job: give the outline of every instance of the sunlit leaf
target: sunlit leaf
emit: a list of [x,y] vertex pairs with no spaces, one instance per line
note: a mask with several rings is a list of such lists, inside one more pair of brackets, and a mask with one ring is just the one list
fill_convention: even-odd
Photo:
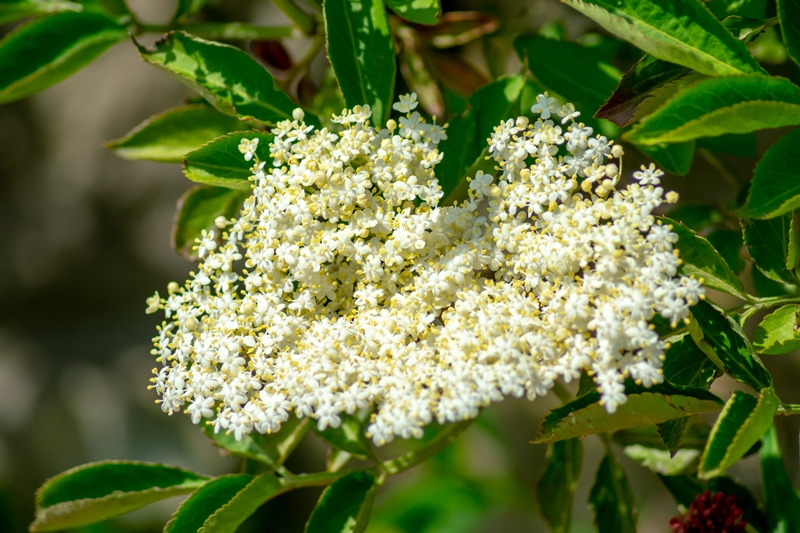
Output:
[[195,258],[192,249],[196,239],[201,237],[202,231],[213,229],[216,217],[222,216],[229,220],[237,215],[242,204],[249,193],[248,191],[218,187],[196,186],[185,193],[178,201],[178,208],[172,234],[172,242],[176,251],[190,258]]
[[11,1],[7,0],[0,3],[0,24],[6,24],[25,17],[56,13],[63,11],[81,11],[84,7],[80,4],[75,2],[64,0],[21,0]]
[[259,139],[256,155],[263,161],[267,162],[267,169],[270,164],[269,145],[272,141],[272,134],[254,131],[232,133],[218,138],[187,154],[184,159],[183,170],[186,177],[193,181],[218,187],[232,188],[242,190],[250,190],[251,186],[249,179],[253,174],[251,170],[254,161],[247,162],[237,148],[243,138],[250,140]]
[[203,526],[197,533],[234,533],[240,525],[262,505],[267,501],[290,489],[289,485],[284,484],[273,472],[265,472],[252,479],[246,486],[236,493],[230,501],[216,510],[204,521]]
[[756,328],[754,335],[753,347],[761,354],[782,354],[795,351],[800,349],[800,305],[785,305],[765,317]]
[[441,17],[441,8],[439,0],[386,0],[386,5],[403,18],[411,22],[429,25],[436,25],[439,21],[439,17]]
[[165,527],[164,533],[197,533],[207,519],[219,509],[228,503],[255,478],[251,475],[241,474],[233,474],[218,477],[213,479],[192,493],[177,509]]

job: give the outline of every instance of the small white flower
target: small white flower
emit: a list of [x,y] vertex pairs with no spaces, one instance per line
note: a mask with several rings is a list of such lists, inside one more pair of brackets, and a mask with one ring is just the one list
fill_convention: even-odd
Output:
[[567,122],[575,119],[580,116],[580,112],[575,110],[575,106],[571,103],[568,103],[563,106],[559,108],[557,113],[562,119],[561,124],[565,124]]
[[255,154],[258,145],[259,139],[255,138],[251,140],[245,139],[247,138],[242,138],[240,143],[238,147],[239,151],[243,154],[246,161],[250,161]]
[[557,111],[555,98],[548,96],[550,95],[546,92],[537,96],[537,103],[530,108],[532,112],[540,114],[541,118],[545,120],[549,119],[552,113]]
[[659,178],[663,176],[664,172],[656,168],[654,164],[651,163],[649,167],[642,165],[641,170],[633,172],[633,177],[639,181],[641,185],[657,185],[661,182]]
[[413,111],[418,105],[416,93],[412,92],[412,93],[399,96],[399,102],[393,103],[393,109],[402,113],[407,113]]

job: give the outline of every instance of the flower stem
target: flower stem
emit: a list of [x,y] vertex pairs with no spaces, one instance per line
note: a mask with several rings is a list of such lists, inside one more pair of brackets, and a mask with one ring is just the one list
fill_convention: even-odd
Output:
[[300,37],[304,34],[295,26],[259,26],[234,22],[228,23],[203,23],[185,24],[174,27],[176,29],[183,30],[194,35],[210,39],[249,40],[249,39],[262,40],[273,40],[283,38],[295,38]]
[[306,35],[310,35],[314,33],[316,22],[312,16],[307,13],[302,9],[292,0],[273,0],[274,5],[277,7],[303,31]]
[[781,404],[778,408],[776,416],[785,416],[800,415],[800,404]]
[[451,424],[418,450],[413,451],[387,461],[383,462],[383,468],[387,475],[393,475],[404,471],[422,462],[435,455],[449,444],[473,423],[475,419],[470,419],[464,421]]

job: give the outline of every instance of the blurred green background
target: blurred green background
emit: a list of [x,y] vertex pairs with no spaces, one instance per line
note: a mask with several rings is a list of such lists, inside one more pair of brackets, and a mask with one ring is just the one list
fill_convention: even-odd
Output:
[[[35,489],[47,478],[78,464],[105,459],[128,459],[164,462],[214,475],[237,470],[238,461],[221,455],[185,416],[164,416],[147,387],[152,365],[149,343],[158,319],[144,314],[145,298],[171,281],[184,279],[193,266],[171,249],[169,239],[176,199],[190,186],[177,165],[123,161],[101,147],[104,141],[120,137],[144,119],[192,96],[188,88],[142,61],[131,44],[122,43],[64,82],[27,99],[0,107],[0,262],[0,532],[24,532],[33,515]],[[435,459],[392,480],[380,494],[369,532],[377,533],[547,531],[535,511],[533,492],[546,446],[529,444],[544,413],[559,403],[550,397],[534,402],[512,399],[490,407],[462,438]],[[508,45],[510,33],[559,32],[572,39],[597,30],[590,21],[554,0],[442,2],[445,11],[475,10],[491,14],[499,23],[494,37],[446,51],[449,56],[470,66],[459,71],[436,70],[441,77],[474,75],[477,85],[499,67],[510,73],[520,70],[519,60]],[[666,532],[677,507],[652,473],[621,457],[636,492],[641,532]],[[240,531],[301,532],[320,490],[309,489],[286,494],[267,504]],[[709,162],[698,156],[689,177],[668,177],[665,187],[681,192],[682,197],[719,203],[733,200],[733,190]],[[171,499],[81,532],[159,532],[181,499]],[[211,2],[211,13],[220,20],[239,20],[275,26],[289,22],[268,0]],[[576,497],[573,532],[593,531],[586,500],[603,450],[595,438],[588,437],[582,478]],[[783,402],[800,402],[800,391],[795,378],[800,370],[796,354],[766,359]],[[326,449],[310,432],[287,466],[295,471],[323,470]],[[127,0],[143,22],[156,24],[168,21],[175,8],[173,0]],[[798,421],[778,420],[790,476],[798,482]],[[731,473],[759,493],[758,458],[753,456],[736,465]],[[295,96],[323,82],[326,62],[320,54],[307,77],[293,87]],[[737,180],[748,180],[753,163],[730,155],[721,161]],[[642,53],[620,44],[618,68],[624,72]],[[299,57],[311,42],[287,42],[290,57]],[[797,77],[789,63],[777,62],[774,73]],[[627,171],[644,159],[629,148]],[[725,396],[731,383],[720,378],[714,391]],[[767,146],[781,131],[759,137],[760,146]],[[764,53],[781,55],[767,40],[761,42]],[[401,450],[404,443],[393,443],[388,452]],[[144,35],[140,40],[151,43],[157,35]]]

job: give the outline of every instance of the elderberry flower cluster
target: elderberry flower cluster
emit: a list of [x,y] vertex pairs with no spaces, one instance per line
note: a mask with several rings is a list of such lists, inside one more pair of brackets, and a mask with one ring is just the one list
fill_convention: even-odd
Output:
[[499,176],[477,173],[470,181],[468,199],[453,206],[438,206],[442,193],[433,169],[443,158],[436,145],[446,137],[443,127],[423,121],[412,93],[393,106],[406,115],[379,128],[370,125],[370,106],[357,107],[334,117],[338,132],[306,126],[301,109],[274,129],[269,162],[256,158],[257,140],[243,139],[240,149],[247,160],[254,159],[253,193],[245,202],[238,220],[217,219],[218,231],[208,231],[197,243],[200,266],[184,285],[170,284],[168,298],[151,297],[148,311],[165,310],[166,318],[153,342],[160,366],[153,381],[164,412],[186,411],[197,424],[203,419],[239,438],[252,431],[275,433],[291,415],[314,418],[320,430],[340,425],[342,414],[373,408],[367,432],[377,446],[398,437],[421,437],[425,425],[476,418],[480,409],[509,395],[531,399],[546,394],[557,379],[574,380],[586,369],[594,378],[609,413],[625,402],[623,381],[629,377],[647,386],[661,382],[665,345],[649,323],[657,312],[676,325],[704,293],[696,280],[677,275],[680,261],[672,245],[678,237],[656,221],[651,212],[666,199],[655,167],[637,173],[638,182],[618,190],[620,148],[579,121],[573,105],[558,107],[547,94],[540,95],[534,109],[541,117],[533,123],[524,116],[498,124],[487,143]]

